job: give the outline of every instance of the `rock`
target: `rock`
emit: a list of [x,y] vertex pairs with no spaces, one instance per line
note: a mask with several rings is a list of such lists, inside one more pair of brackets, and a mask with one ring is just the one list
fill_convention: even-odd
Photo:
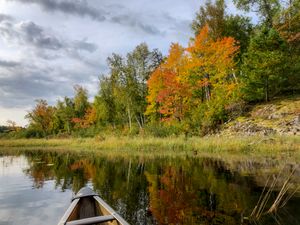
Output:
[[295,119],[294,122],[295,125],[300,125],[300,114],[298,114]]
[[244,121],[246,122],[237,122],[233,124],[229,128],[231,132],[245,134],[250,135],[261,134],[266,136],[269,135],[277,133],[275,132],[277,131],[273,129],[268,127],[260,126],[254,123],[249,121]]
[[300,135],[300,98],[298,98],[293,101],[287,101],[283,100],[279,102],[270,103],[262,104],[252,107],[249,106],[248,111],[237,119],[235,120],[228,121],[221,132],[221,133],[226,132],[232,135],[271,135],[277,133],[280,135]]
[[[276,106],[274,105],[268,105],[266,106],[265,106],[256,110],[251,113],[252,117],[266,118],[266,119],[270,117],[270,114],[274,116],[275,117],[278,115],[275,115],[276,110]],[[275,114],[272,114],[273,113]]]

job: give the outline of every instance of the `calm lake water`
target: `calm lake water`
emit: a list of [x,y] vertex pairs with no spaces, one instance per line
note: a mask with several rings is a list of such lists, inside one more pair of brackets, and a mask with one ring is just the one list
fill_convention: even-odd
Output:
[[[116,159],[80,154],[66,154],[51,152],[46,153],[36,151],[14,155],[0,154],[0,225],[26,224],[37,225],[43,224],[50,225],[56,224],[67,208],[73,195],[83,186],[90,186],[96,191],[131,224],[235,224],[270,224],[295,225],[300,224],[300,193],[296,192],[284,207],[277,209],[277,213],[265,213],[273,203],[286,178],[296,165],[288,164],[282,169],[282,162],[270,159],[256,162],[250,160],[244,161],[233,160],[229,161],[224,161],[220,159],[204,158],[198,157],[146,159],[141,158],[123,159]],[[274,174],[266,188],[270,188],[272,179],[277,178],[277,182],[271,193],[270,198],[259,220],[251,222],[247,219],[258,201],[266,182]],[[291,193],[300,183],[300,172],[297,168],[291,179]],[[290,196],[288,192],[284,197]]]

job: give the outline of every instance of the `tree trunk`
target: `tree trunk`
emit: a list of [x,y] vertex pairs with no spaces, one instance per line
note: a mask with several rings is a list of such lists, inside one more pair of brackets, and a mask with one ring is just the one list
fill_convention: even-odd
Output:
[[273,16],[271,12],[271,8],[270,4],[267,0],[263,0],[263,4],[262,8],[263,7],[266,15],[264,15],[266,19],[266,22],[269,28],[272,28],[273,24]]
[[130,179],[131,169],[131,159],[130,159],[128,167],[127,176],[127,187],[128,187]]
[[209,102],[211,94],[210,93],[210,88],[208,84],[206,87],[206,98]]
[[142,125],[137,116],[135,116],[135,118],[138,124],[140,129],[142,129]]
[[268,77],[266,77],[265,84],[265,101],[268,102],[269,100],[269,82]]
[[140,113],[141,125],[143,127],[144,127],[145,121],[145,117],[141,114]]
[[67,131],[69,135],[70,133],[70,123],[68,121],[67,126]]
[[205,102],[204,101],[204,87],[202,85],[201,90],[202,88],[201,93],[201,103]]
[[205,86],[206,98],[209,102],[211,95],[210,90],[209,79],[209,77],[210,79],[209,74],[206,74],[207,81],[207,85]]
[[232,74],[235,80],[236,84],[238,84],[238,80],[234,72]]
[[129,106],[128,107],[128,121],[130,132],[132,128],[132,124],[131,122],[132,118],[131,120],[131,114]]

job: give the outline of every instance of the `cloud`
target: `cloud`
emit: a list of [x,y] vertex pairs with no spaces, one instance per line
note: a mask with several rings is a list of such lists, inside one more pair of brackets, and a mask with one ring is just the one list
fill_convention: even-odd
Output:
[[9,1],[16,1],[16,2],[36,4],[42,7],[45,11],[54,12],[56,11],[68,14],[83,16],[87,16],[95,20],[99,21],[103,21],[105,20],[105,16],[103,15],[107,14],[102,10],[96,9],[88,5],[86,1],[78,0],[59,1],[57,0],[6,0]]
[[[9,61],[0,58],[0,106],[7,107],[26,107],[33,104],[34,100],[41,98],[49,100],[53,105],[58,96],[70,95],[72,92],[72,85],[77,84],[88,83],[95,74],[96,67],[99,70],[99,65],[90,60],[85,56],[94,52],[98,49],[96,44],[90,42],[85,38],[78,40],[69,40],[62,38],[45,28],[30,21],[13,22],[4,20],[0,22],[0,37],[7,42],[16,44],[16,47],[24,53],[20,61]],[[52,97],[56,99],[51,101]]]
[[18,44],[23,45],[27,45],[34,46],[38,48],[48,49],[55,50],[61,49],[63,47],[63,43],[58,39],[54,36],[50,34],[47,34],[43,28],[30,21],[23,21],[18,23],[14,23],[7,21],[2,21],[0,24],[0,36],[7,42],[16,41]]
[[0,67],[9,68],[13,68],[19,66],[20,64],[19,62],[11,61],[1,60],[0,58]]
[[137,18],[141,18],[141,16],[135,15],[134,17],[132,13],[127,13],[129,14],[124,14],[116,16],[113,16],[111,19],[112,22],[120,24],[120,25],[124,25],[139,29],[145,32],[146,33],[153,35],[159,35],[163,34],[160,30],[155,27],[148,24],[143,23]]
[[[0,38],[4,39],[8,44],[13,42],[20,46],[29,47],[34,48],[36,55],[40,56],[45,59],[56,59],[60,55],[52,53],[61,51],[61,52],[71,56],[74,55],[78,55],[80,51],[85,51],[91,53],[97,50],[97,45],[89,42],[85,39],[81,40],[66,40],[54,34],[45,28],[31,21],[23,21],[15,23],[10,21],[0,21]],[[51,53],[44,52],[49,51],[50,49]]]
[[72,47],[74,47],[76,49],[84,50],[91,53],[96,51],[98,47],[97,46],[96,44],[88,42],[86,39],[84,39],[79,41],[75,41],[72,43]]
[[10,15],[2,14],[0,12],[0,22],[6,20],[11,21],[9,20],[13,20],[13,17],[9,16]]
[[36,98],[45,98],[50,96],[52,92],[55,88],[54,83],[49,80],[48,78],[42,77],[38,73],[28,74],[25,75],[21,73],[20,74],[16,74],[3,77],[0,77],[0,82],[1,84],[0,91],[2,98],[0,98],[0,105],[6,107],[19,107],[31,105]]
[[[40,60],[36,57],[30,56],[26,58],[21,58],[20,61],[7,61],[0,58],[0,107],[9,108],[23,108],[34,104],[34,100],[39,99],[46,99],[51,105],[55,104],[57,99],[60,97],[73,95],[73,86],[76,84],[87,86],[93,84],[91,91],[92,94],[97,91],[97,82],[94,81],[97,76],[97,72],[101,66],[101,62],[96,65],[92,66],[87,63],[77,63],[74,58],[62,58],[55,61]],[[79,60],[85,60],[82,56]]]
[[[44,10],[48,12],[61,12],[65,14],[75,15],[83,17],[88,17],[93,20],[101,22],[106,21],[138,29],[148,34],[153,35],[163,35],[163,33],[156,27],[142,20],[142,14],[134,13],[128,10],[123,6],[119,4],[112,4],[106,5],[107,11],[97,8],[90,6],[87,1],[81,0],[5,0],[11,2],[19,2],[25,4],[35,4],[39,6]],[[119,15],[113,15],[117,12],[119,13],[120,11],[124,11],[124,13]]]
[[16,30],[19,34],[19,39],[26,44],[30,44],[39,48],[41,48],[55,50],[62,49],[63,45],[62,41],[57,38],[53,35],[47,34],[43,28],[30,21],[25,21],[27,22],[20,22],[20,23],[16,25]]
[[[49,100],[51,104],[55,104],[55,100],[51,102],[52,97],[56,99],[58,95],[59,96],[70,95],[72,92],[72,82],[81,83],[83,78],[76,74],[80,72],[64,70],[58,67],[46,66],[41,64],[33,65],[28,61],[26,61],[19,66],[10,70],[5,73],[5,76],[0,76],[0,95],[2,96],[0,99],[0,106],[7,107],[25,107],[33,104],[35,99],[45,99]],[[63,77],[65,79],[60,79]]]

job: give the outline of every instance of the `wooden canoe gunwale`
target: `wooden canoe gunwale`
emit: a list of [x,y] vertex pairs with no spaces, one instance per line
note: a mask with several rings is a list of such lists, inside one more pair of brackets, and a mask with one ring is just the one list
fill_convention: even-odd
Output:
[[66,223],[70,216],[71,218],[72,214],[74,211],[76,207],[77,206],[80,199],[74,199],[74,201],[72,201],[70,206],[68,208],[58,224],[59,225],[65,225]]
[[124,225],[129,225],[129,223],[128,223],[116,212],[101,198],[98,196],[93,196],[93,197],[99,204],[101,206],[111,215],[116,219],[119,224]]

